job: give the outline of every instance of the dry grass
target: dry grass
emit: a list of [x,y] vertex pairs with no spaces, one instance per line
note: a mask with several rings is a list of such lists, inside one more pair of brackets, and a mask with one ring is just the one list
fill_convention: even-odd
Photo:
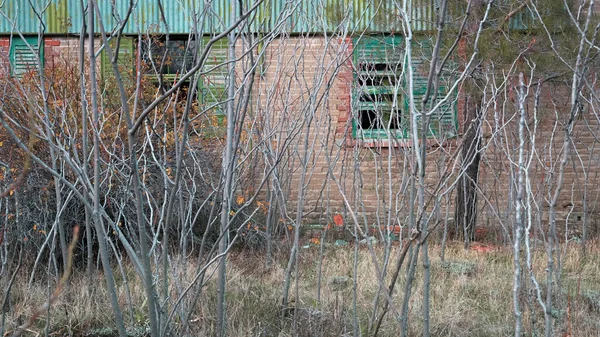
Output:
[[[294,311],[290,311],[288,317],[280,316],[281,288],[286,260],[282,256],[270,270],[264,269],[264,257],[246,252],[234,252],[228,260],[228,336],[333,336],[352,335],[353,323],[353,299],[351,286],[341,290],[344,281],[352,280],[354,259],[353,248],[327,248],[323,264],[321,302],[317,303],[318,249],[314,248],[302,250],[298,290],[299,297],[295,299],[295,288],[291,292],[296,310],[297,323],[293,324]],[[509,250],[501,249],[485,253],[463,250],[460,246],[451,244],[446,253],[447,264],[443,265],[439,258],[439,247],[432,247],[431,326],[432,336],[506,336],[513,334],[512,297],[512,255]],[[588,253],[587,259],[583,259],[577,246],[570,246],[562,256],[561,294],[556,298],[560,306],[555,312],[556,336],[600,336],[600,307],[594,307],[593,294],[600,294],[600,249],[596,244]],[[111,311],[102,276],[90,281],[80,273],[75,273],[67,289],[49,311],[49,318],[41,316],[31,330],[42,333],[47,322],[53,335],[95,336],[114,336]],[[42,305],[53,285],[40,281],[30,288],[26,284],[27,275],[23,275],[13,288],[10,309],[6,314],[6,331],[12,331],[17,324],[26,320],[35,307]],[[359,256],[357,272],[357,315],[360,331],[366,336],[374,298],[379,286],[368,250],[362,248]],[[127,267],[127,278],[133,304],[130,312],[122,275],[116,270],[120,300],[131,335],[145,336],[144,293],[139,279],[132,268]],[[214,327],[216,296],[214,280],[209,280],[191,319],[191,336],[210,335]],[[525,280],[521,304],[526,310],[524,322],[528,336],[543,333],[543,315],[536,300],[529,297],[530,283]],[[410,336],[420,336],[422,301],[421,263],[419,267],[410,304]],[[175,261],[173,265],[172,295],[176,296],[192,277],[196,266],[189,261]],[[380,336],[396,336],[400,326],[392,310],[382,324]],[[545,253],[540,251],[535,254],[535,273],[541,285],[545,288]],[[396,310],[400,308],[405,279],[404,274],[397,285],[394,300]],[[174,320],[176,327],[180,320],[177,314]],[[390,256],[395,259],[396,247]],[[381,248],[377,253],[382,256]]]

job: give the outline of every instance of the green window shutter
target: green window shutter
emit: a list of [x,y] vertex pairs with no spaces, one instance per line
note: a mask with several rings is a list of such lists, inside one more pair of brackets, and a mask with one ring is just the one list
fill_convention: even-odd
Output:
[[[135,63],[133,39],[128,37],[121,37],[118,51],[117,62],[122,79],[134,78],[133,73]],[[100,56],[101,74],[104,79],[114,76],[112,65],[106,49],[103,49]],[[110,39],[109,44],[114,54],[115,51],[117,39]]]
[[[210,52],[206,60],[202,71],[207,73],[199,80],[199,99],[201,106],[205,109],[210,107],[216,105],[212,111],[215,115],[225,115],[227,95],[228,79],[228,67],[226,63],[228,58],[228,44],[226,39],[222,39],[213,44]],[[204,37],[201,50],[211,38]]]
[[[509,30],[514,31],[526,31],[533,28],[536,18],[534,13],[526,6],[515,13],[509,18],[508,23]],[[514,9],[511,8],[508,13],[511,13]]]
[[[425,40],[414,43],[412,56],[413,76],[413,95],[416,108],[419,112],[422,108],[421,103],[427,91],[427,85],[430,63],[429,59],[432,54],[432,43],[428,40]],[[454,138],[457,134],[457,125],[456,104],[455,99],[450,99],[440,106],[430,118],[428,137],[434,137],[442,139]],[[453,77],[446,72],[442,72],[438,85],[439,85],[437,95],[432,92],[426,107],[428,109],[434,106],[444,98],[448,94],[449,84]],[[404,104],[406,111],[409,111],[409,98],[407,97]],[[446,65],[445,69],[452,69],[452,63]],[[421,117],[417,116],[420,131]],[[436,100],[432,102],[434,95]]]
[[38,69],[38,57],[41,65],[43,65],[43,44],[40,44],[37,36],[35,37],[28,36],[23,39],[18,36],[14,36],[11,41],[10,52],[9,51],[12,75],[20,78],[24,73]]
[[[203,67],[202,72],[207,72],[200,78],[198,86],[198,99],[201,112],[209,108],[207,115],[208,119],[204,129],[204,133],[205,137],[221,137],[225,135],[226,131],[226,103],[228,96],[228,65],[226,63],[228,59],[228,44],[227,39],[221,39],[213,44]],[[209,36],[202,39],[201,53],[206,43],[210,40]]]
[[355,84],[352,97],[353,119],[353,134],[354,138],[371,139],[384,139],[389,137],[402,138],[407,136],[407,120],[404,111],[402,95],[402,78],[403,40],[400,36],[380,36],[376,37],[364,36],[354,40],[354,48],[353,53],[355,70],[354,79]]

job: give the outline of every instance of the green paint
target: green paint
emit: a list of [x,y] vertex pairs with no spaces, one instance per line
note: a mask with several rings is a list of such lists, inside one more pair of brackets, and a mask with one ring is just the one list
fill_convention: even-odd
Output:
[[[123,78],[126,79],[132,75],[134,60],[134,43],[132,38],[122,37],[120,41],[117,60],[117,64]],[[112,65],[106,49],[103,49],[100,55],[101,76],[105,79],[114,76]],[[112,39],[109,43],[113,53],[115,52],[116,44],[116,39]]]
[[[359,39],[354,39],[355,88],[352,99],[354,112],[353,129],[354,138],[375,139],[384,139],[390,136],[407,139],[412,137],[410,130],[410,110],[409,97],[406,93],[408,89],[408,79],[402,76],[403,63],[406,59],[404,47],[404,39],[400,36],[383,36],[365,36]],[[413,92],[416,107],[420,112],[422,99],[426,93],[429,68],[429,63],[426,58],[432,53],[432,46],[429,39],[415,39],[412,44]],[[456,136],[457,116],[456,104],[453,99],[436,110],[431,119],[428,137],[438,137],[451,138]],[[445,83],[451,79],[448,75],[442,74],[436,102],[429,103],[428,109],[448,94],[448,87]],[[366,128],[365,123],[371,125]],[[386,125],[390,125],[389,131]]]
[[26,72],[38,69],[38,56],[42,67],[44,62],[44,51],[43,44],[40,46],[39,40],[37,36],[26,36],[24,40],[16,36],[12,38],[9,52],[9,56],[11,68],[11,73],[13,76],[20,77]]
[[48,33],[68,33],[71,26],[72,19],[69,14],[67,4],[67,0],[52,0],[45,14],[45,18],[47,23]]

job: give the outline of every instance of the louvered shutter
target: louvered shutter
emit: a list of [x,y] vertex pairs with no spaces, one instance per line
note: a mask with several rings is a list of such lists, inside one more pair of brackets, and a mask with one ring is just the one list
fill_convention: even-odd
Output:
[[407,120],[403,111],[402,86],[403,39],[397,36],[377,37],[370,37],[364,36],[354,40],[354,49],[353,53],[355,70],[353,97],[353,134],[355,138],[372,139],[384,139],[390,137],[403,138],[407,136]]
[[41,66],[43,63],[43,44],[40,46],[38,37],[25,37],[24,41],[19,35],[12,38],[10,52],[10,59],[12,72],[13,76],[19,77],[29,71],[33,71],[38,69],[38,55],[40,64]]
[[[128,37],[121,37],[118,51],[117,62],[121,77],[126,80],[134,77],[133,73],[135,62],[133,43],[133,39]],[[114,76],[114,72],[112,67],[111,60],[104,48],[101,53],[100,59],[101,69],[101,73],[104,79],[109,78]],[[109,44],[114,54],[115,51],[117,39],[110,39]]]
[[[414,43],[412,47],[413,51],[412,56],[413,78],[413,94],[416,107],[419,111],[422,109],[421,102],[427,91],[427,83],[432,52],[432,43],[428,40],[423,40]],[[454,99],[449,99],[436,110],[430,119],[428,137],[433,137],[446,139],[455,137],[457,133],[456,103]],[[449,88],[448,85],[452,78],[448,71],[443,71],[440,78],[437,96],[432,92],[426,107],[427,110],[434,106],[444,98],[448,93]],[[409,112],[409,100],[407,96],[405,103],[405,109]],[[421,116],[417,116],[419,133],[421,129]],[[448,63],[445,68],[447,69],[452,67],[451,62],[449,66]],[[432,102],[435,95],[436,101]]]
[[[228,44],[226,39],[222,39],[213,44],[210,52],[206,60],[203,68],[203,72],[208,72],[201,79],[199,83],[199,95],[200,103],[205,109],[215,105],[211,111],[215,115],[225,115],[227,95],[228,77],[228,67],[226,63],[228,58]],[[204,37],[201,50],[211,38]]]
[[[226,63],[228,59],[228,43],[226,39],[221,39],[212,45],[211,51],[208,55],[204,65],[202,71],[207,73],[203,75],[198,84],[198,100],[202,111],[208,109],[207,113],[208,121],[205,125],[204,132],[205,137],[221,137],[225,135],[226,131],[226,111],[228,91],[228,66]],[[201,52],[210,38],[205,36],[202,41]]]

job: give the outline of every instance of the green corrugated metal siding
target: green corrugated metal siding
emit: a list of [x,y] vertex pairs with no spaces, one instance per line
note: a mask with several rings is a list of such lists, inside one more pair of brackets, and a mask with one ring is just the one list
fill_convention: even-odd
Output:
[[[275,26],[291,9],[295,9],[285,21],[284,30],[290,33],[314,33],[337,30],[342,17],[348,17],[345,23],[350,32],[374,31],[381,32],[395,32],[403,30],[394,1],[390,0],[265,0],[254,17],[254,21],[249,25],[253,32],[266,32],[272,30]],[[50,0],[50,5],[46,7],[49,0],[8,0],[0,8],[9,18],[0,17],[0,34],[8,34],[18,31],[27,34],[36,34],[42,26],[46,34],[80,33],[83,11],[78,0]],[[171,34],[186,34],[193,28],[194,12],[198,22],[203,22],[203,27],[198,29],[202,33],[220,32],[229,25],[232,12],[232,0],[213,0],[209,4],[213,7],[204,11],[205,0],[163,0],[164,14]],[[136,0],[137,5],[125,27],[125,34],[134,34],[150,32],[159,33],[166,33],[166,28],[162,21],[157,0]],[[411,24],[414,31],[433,30],[436,4],[440,0],[414,0],[409,2],[408,12],[412,18]],[[130,0],[104,0],[98,2],[106,31],[114,30],[120,19],[125,18]],[[253,4],[254,0],[244,0],[246,8]],[[35,12],[41,13],[42,25]],[[202,13],[207,13],[206,18],[202,18]]]

